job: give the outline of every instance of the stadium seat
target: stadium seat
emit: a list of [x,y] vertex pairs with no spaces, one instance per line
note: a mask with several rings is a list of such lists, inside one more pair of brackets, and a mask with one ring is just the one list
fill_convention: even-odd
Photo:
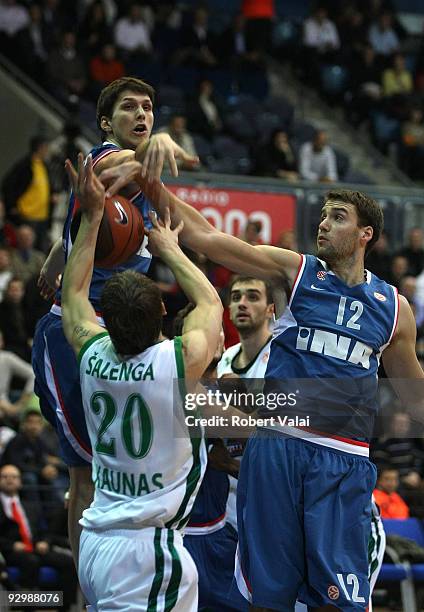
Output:
[[339,95],[343,93],[347,85],[348,77],[348,72],[345,67],[338,65],[330,65],[326,64],[321,66],[321,85],[325,94],[330,95]]
[[267,111],[278,116],[281,123],[281,127],[287,129],[291,126],[294,116],[294,107],[286,98],[282,97],[269,97],[264,103],[263,107]]
[[[387,534],[395,534],[414,541],[420,546],[424,548],[424,527],[421,521],[416,518],[409,518],[411,519],[397,520],[394,519],[390,520],[384,520],[384,526]],[[417,564],[411,564],[411,570],[413,579],[419,581],[424,581],[424,563],[419,563]]]
[[222,167],[222,169],[213,171],[220,171],[226,173],[231,173],[235,172],[241,174],[249,174],[251,167],[251,162],[247,147],[235,141],[231,138],[227,136],[217,136],[213,143],[213,152],[217,161],[216,167]]
[[185,99],[183,91],[178,87],[166,84],[161,84],[157,90],[157,104],[159,107],[164,106],[179,109],[182,113],[185,109]]
[[[53,568],[49,566],[42,566],[39,570],[39,585],[48,585],[53,584],[58,582],[58,576],[57,571]],[[20,575],[20,569],[15,566],[11,566],[6,568],[7,574],[11,581],[15,583],[19,583]]]
[[256,137],[256,127],[253,121],[248,118],[239,108],[233,111],[228,113],[225,118],[225,123],[228,131],[236,138],[249,143],[254,141]]
[[334,150],[336,157],[336,162],[339,181],[346,181],[346,176],[348,172],[350,164],[350,160],[348,155],[338,149],[334,148]]
[[193,133],[192,136],[197,153],[200,159],[203,164],[208,166],[210,161],[213,156],[213,153],[211,143],[201,135]]
[[389,143],[398,142],[400,135],[400,124],[398,120],[390,117],[382,112],[376,112],[372,114],[372,121],[374,136],[378,147],[385,149]]
[[267,97],[269,90],[269,81],[265,70],[254,70],[250,71],[239,72],[238,79],[239,92],[254,96],[257,100],[262,100]]

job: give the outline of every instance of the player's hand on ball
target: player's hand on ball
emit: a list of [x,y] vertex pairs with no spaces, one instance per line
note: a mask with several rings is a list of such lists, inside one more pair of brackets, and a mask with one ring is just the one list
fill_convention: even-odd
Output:
[[150,138],[149,144],[142,160],[142,177],[146,177],[150,180],[159,180],[165,163],[169,166],[171,173],[174,177],[178,176],[177,160],[182,160],[186,165],[199,166],[199,157],[189,155],[167,134],[156,134]]
[[171,230],[171,221],[169,209],[165,208],[164,222],[157,218],[156,214],[151,212],[150,217],[154,228],[145,231],[149,238],[148,245],[149,250],[154,256],[159,256],[170,247],[178,245],[178,236],[184,225],[182,220],[177,227]]
[[111,197],[119,193],[121,189],[133,181],[139,175],[141,174],[142,165],[137,161],[129,161],[106,169],[101,172],[98,178],[107,189],[106,197]]
[[104,186],[94,173],[91,153],[87,158],[86,164],[84,166],[84,159],[82,153],[78,154],[78,174],[75,170],[70,160],[66,159],[65,166],[73,191],[79,202],[82,211],[89,215],[97,215],[102,216],[103,214],[105,199],[105,190]]

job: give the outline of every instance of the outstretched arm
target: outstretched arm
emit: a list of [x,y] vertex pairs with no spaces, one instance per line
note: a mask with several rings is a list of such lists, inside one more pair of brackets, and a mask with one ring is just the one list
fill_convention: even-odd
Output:
[[65,269],[62,293],[62,314],[64,331],[67,338],[77,355],[86,341],[104,330],[97,322],[95,312],[88,299],[89,288],[93,271],[94,257],[98,231],[103,214],[105,197],[104,188],[93,172],[91,155],[89,155],[85,167],[81,152],[78,157],[78,175],[75,171],[70,161],[66,161],[66,169],[72,185],[73,190],[79,200],[82,212],[81,221],[78,233]]
[[261,247],[255,247],[237,238],[216,230],[197,210],[184,202],[168,190],[158,181],[148,181],[141,176],[135,165],[129,162],[103,170],[99,176],[100,180],[108,186],[108,195],[113,195],[119,192],[121,188],[131,180],[136,181],[162,217],[166,209],[170,210],[172,221],[177,226],[182,220],[185,224],[180,237],[181,242],[193,250],[204,254],[213,261],[227,267],[236,272],[279,283],[288,281],[290,287],[294,280],[300,263],[300,255],[294,252],[282,249],[275,249],[272,254]]

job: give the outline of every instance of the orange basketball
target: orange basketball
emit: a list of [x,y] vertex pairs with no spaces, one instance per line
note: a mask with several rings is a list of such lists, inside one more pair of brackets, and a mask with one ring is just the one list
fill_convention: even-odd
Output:
[[[112,268],[124,263],[140,249],[144,236],[144,225],[143,218],[140,212],[129,200],[122,196],[118,195],[111,198],[106,198],[103,217],[99,229],[95,254],[95,267]],[[81,213],[79,210],[74,217],[71,228],[71,238],[74,243],[79,228]]]

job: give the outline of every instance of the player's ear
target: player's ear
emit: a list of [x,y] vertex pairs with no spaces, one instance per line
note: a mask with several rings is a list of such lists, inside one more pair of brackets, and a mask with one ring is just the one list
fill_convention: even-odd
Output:
[[367,226],[361,229],[361,239],[365,242],[367,243],[372,239],[373,235],[373,229],[371,226]]
[[109,133],[112,131],[111,122],[106,116],[102,116],[100,122],[100,126],[103,132]]

